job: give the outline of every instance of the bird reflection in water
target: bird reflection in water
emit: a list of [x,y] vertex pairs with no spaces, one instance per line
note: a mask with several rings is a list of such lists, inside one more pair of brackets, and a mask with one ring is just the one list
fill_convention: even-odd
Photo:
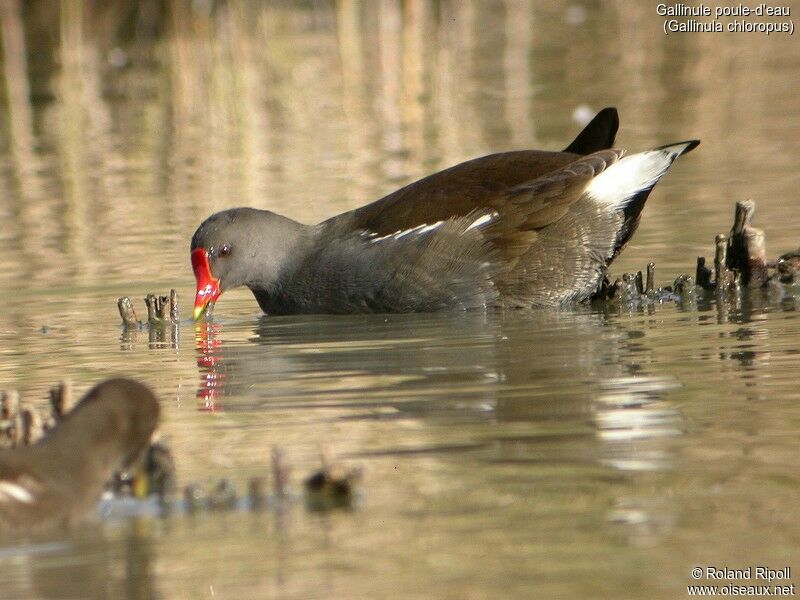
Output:
[[196,394],[199,402],[199,411],[218,412],[223,410],[221,402],[225,374],[222,370],[223,362],[221,352],[222,343],[221,334],[224,325],[217,323],[200,321],[195,325],[195,338],[197,353],[197,364],[199,368],[201,381]]

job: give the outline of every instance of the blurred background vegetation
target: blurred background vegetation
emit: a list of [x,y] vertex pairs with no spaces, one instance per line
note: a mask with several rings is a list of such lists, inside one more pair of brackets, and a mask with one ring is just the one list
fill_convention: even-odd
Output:
[[686,138],[701,137],[704,145],[666,179],[646,211],[641,230],[620,265],[637,268],[652,258],[669,276],[691,266],[695,252],[707,252],[714,233],[729,227],[732,201],[750,196],[759,200],[759,218],[785,226],[767,230],[776,250],[797,245],[794,233],[782,234],[797,215],[784,201],[797,189],[800,122],[797,86],[800,57],[794,37],[751,34],[664,35],[654,4],[611,0],[490,0],[478,2],[411,0],[273,2],[204,0],[1,0],[0,9],[3,84],[0,88],[0,236],[19,250],[1,258],[0,285],[52,285],[56,275],[68,274],[77,282],[102,285],[148,278],[149,282],[190,283],[185,247],[196,225],[211,211],[245,203],[313,222],[367,202],[429,172],[484,153],[515,148],[563,148],[594,110],[616,104],[622,115],[621,146],[638,149]]

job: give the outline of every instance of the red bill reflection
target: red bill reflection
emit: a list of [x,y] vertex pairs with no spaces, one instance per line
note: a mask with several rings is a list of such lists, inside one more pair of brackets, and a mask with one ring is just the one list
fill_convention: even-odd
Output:
[[197,322],[195,326],[195,337],[197,353],[197,364],[200,370],[200,385],[196,395],[198,399],[198,410],[212,412],[220,412],[224,410],[221,400],[224,381],[224,374],[221,370],[222,364],[221,348],[222,344],[221,335],[223,327],[220,323],[206,322]]

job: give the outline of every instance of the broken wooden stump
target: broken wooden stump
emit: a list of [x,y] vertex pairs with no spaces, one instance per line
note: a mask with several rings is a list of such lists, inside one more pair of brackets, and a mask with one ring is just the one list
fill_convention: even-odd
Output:
[[[144,299],[147,311],[147,323],[151,325],[178,324],[180,319],[177,293],[175,289],[171,289],[169,295],[158,296],[151,293],[146,295]],[[137,319],[133,304],[128,296],[119,298],[117,302],[118,308],[123,324],[127,328],[136,328],[140,326],[140,322]]]
[[162,324],[170,320],[169,299],[167,296],[157,296],[154,294],[148,294],[144,300],[147,308],[148,316],[148,322],[152,325]]
[[157,296],[156,313],[156,318],[161,322],[170,322],[171,320],[170,296]]
[[21,442],[24,437],[23,432],[23,421],[21,415],[21,406],[19,394],[16,390],[8,390],[0,392],[0,447],[17,447]]
[[24,426],[21,412],[17,412],[13,417],[11,421],[12,425],[10,430],[11,446],[16,447],[22,446],[25,438],[23,428]]
[[131,301],[128,297],[122,297],[117,300],[118,309],[124,325],[127,327],[137,327],[138,322],[134,308]]
[[[800,249],[784,254],[776,261],[767,261],[765,233],[751,224],[756,202],[749,200],[736,203],[734,222],[729,235],[719,234],[715,237],[714,272],[707,266],[705,256],[697,257],[694,277],[684,274],[678,277],[672,286],[656,289],[655,278],[655,264],[651,262],[647,266],[645,283],[643,287],[641,271],[636,276],[626,273],[611,285],[607,275],[593,299],[633,304],[659,302],[667,300],[693,301],[702,292],[716,291],[718,302],[729,299],[728,294],[738,297],[747,290],[800,283]],[[778,290],[780,294],[792,293],[789,289]],[[771,277],[769,269],[775,270]]]
[[21,414],[22,418],[22,445],[31,445],[44,435],[44,424],[38,412],[28,408],[24,408]]
[[649,262],[646,269],[646,280],[645,293],[648,295],[653,295],[655,291],[655,263]]
[[753,288],[760,287],[768,281],[768,273],[765,243],[765,235],[763,231],[754,227],[751,222],[755,209],[755,202],[751,200],[736,202],[734,223],[729,236],[727,250],[727,266],[739,274],[739,280],[741,285]]
[[53,420],[57,422],[68,412],[72,409],[73,405],[72,394],[72,388],[70,383],[66,381],[62,381],[56,386],[52,387],[49,391],[49,398]]
[[726,235],[722,234],[718,234],[715,238],[715,257],[714,261],[715,271],[714,287],[719,292],[731,289],[734,285],[735,281],[733,272],[727,267],[727,251],[728,239]]
[[643,275],[642,271],[638,271],[635,277],[634,281],[637,292],[641,296],[644,292],[644,288]]
[[156,324],[156,296],[153,294],[148,294],[144,299],[147,311],[148,319],[147,318],[148,323],[152,324]]
[[19,447],[33,444],[44,435],[44,418],[35,410],[24,406],[20,399],[19,393],[15,390],[0,392],[0,448]]
[[7,421],[13,419],[15,415],[19,412],[20,401],[18,392],[15,390],[8,390],[0,393],[0,419],[3,421]]

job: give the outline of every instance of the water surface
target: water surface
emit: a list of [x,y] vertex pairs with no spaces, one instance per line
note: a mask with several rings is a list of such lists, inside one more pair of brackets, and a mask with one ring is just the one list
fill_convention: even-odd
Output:
[[714,234],[729,229],[734,201],[753,197],[772,257],[797,246],[800,221],[796,205],[800,148],[800,54],[794,36],[664,35],[653,6],[623,2],[379,2],[111,4],[91,10],[80,3],[4,3],[1,14],[4,82],[0,123],[0,383],[41,404],[49,386],[68,377],[79,393],[112,373],[136,377],[152,385],[164,403],[162,435],[174,452],[181,484],[227,477],[243,488],[248,477],[268,472],[272,445],[283,447],[293,468],[295,485],[317,465],[320,443],[344,461],[364,467],[363,495],[356,510],[315,514],[298,504],[285,512],[221,513],[94,522],[73,532],[9,539],[0,550],[0,585],[8,598],[91,597],[317,597],[321,598],[684,597],[696,565],[800,567],[797,458],[799,324],[795,304],[756,297],[731,305],[696,303],[632,310],[591,308],[535,313],[264,318],[247,291],[225,293],[212,324],[183,323],[165,336],[121,332],[114,300],[157,292],[178,288],[186,317],[194,288],[187,246],[197,224],[214,210],[237,205],[257,205],[310,223],[363,204],[427,173],[491,151],[529,147],[562,148],[577,134],[581,113],[616,104],[623,118],[619,144],[635,150],[698,136],[704,144],[677,164],[650,199],[639,231],[614,269],[640,269],[654,259],[661,285],[693,267],[695,255],[710,255]]

